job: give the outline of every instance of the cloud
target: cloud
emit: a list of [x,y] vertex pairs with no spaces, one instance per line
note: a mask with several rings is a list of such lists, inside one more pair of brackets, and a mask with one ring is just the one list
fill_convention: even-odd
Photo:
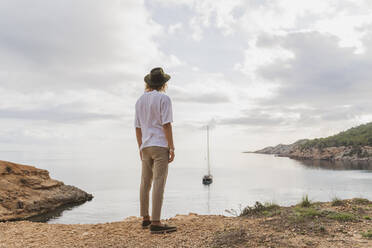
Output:
[[64,123],[68,123],[75,122],[79,123],[87,121],[106,120],[116,120],[120,118],[120,116],[110,114],[89,112],[73,110],[81,107],[78,103],[77,107],[76,104],[70,104],[68,105],[63,105],[52,107],[47,107],[43,109],[0,109],[0,119],[13,119],[33,121],[44,121]]
[[186,6],[194,12],[194,16],[190,17],[189,25],[193,31],[192,36],[194,40],[199,41],[205,37],[206,33],[209,28],[215,28],[223,33],[223,35],[232,35],[238,33],[242,33],[245,38],[257,37],[257,34],[263,33],[267,33],[279,35],[295,31],[318,31],[324,33],[329,33],[338,37],[340,46],[356,46],[361,52],[362,46],[360,41],[364,34],[358,29],[364,25],[372,23],[372,15],[370,2],[363,0],[356,0],[352,1],[348,0],[334,1],[315,0],[306,2],[293,0],[253,1],[246,1],[236,0],[232,1],[214,0],[190,1],[156,0],[168,7],[176,5],[181,5]]
[[245,74],[253,80],[260,80],[257,76],[257,70],[264,66],[272,63],[275,61],[281,61],[295,57],[294,54],[290,51],[278,45],[273,43],[274,41],[264,35],[259,36],[257,40],[250,43],[250,47],[244,51],[244,57],[245,59],[243,63],[238,63],[234,65],[234,69],[241,72]]
[[[303,128],[312,128],[318,126],[348,127],[371,120],[372,109],[367,106],[372,106],[372,83],[372,75],[368,72],[372,65],[372,45],[369,41],[372,33],[366,33],[362,40],[365,51],[361,53],[357,52],[357,47],[345,47],[340,45],[340,38],[334,35],[312,31],[300,32],[294,32],[284,35],[272,35],[264,34],[258,37],[256,42],[249,48],[251,52],[246,54],[246,62],[238,69],[250,76],[263,85],[275,85],[271,90],[271,94],[263,98],[256,99],[255,105],[243,112],[238,117],[228,118],[221,118],[221,124],[231,124],[248,127],[255,126],[271,126],[277,130],[288,128],[295,130]],[[259,51],[268,51],[269,58],[257,62],[248,60],[252,57],[256,59],[260,58]],[[286,51],[283,56],[276,56],[275,50],[280,51]],[[255,52],[256,56],[247,56]],[[261,57],[265,58],[265,52]],[[291,56],[285,56],[286,52]]]
[[231,83],[223,74],[219,73],[203,73],[198,70],[194,70],[191,67],[191,72],[187,73],[180,72],[176,74],[172,80],[169,84],[169,89],[168,91],[174,101],[179,102],[185,103],[189,103],[210,104],[210,105],[222,103],[226,104],[231,102],[232,98],[230,85]]
[[372,80],[372,75],[368,72],[372,65],[372,54],[368,46],[366,53],[358,54],[354,53],[355,48],[345,47],[340,47],[338,44],[339,39],[334,36],[317,32],[301,32],[290,34],[284,37],[278,37],[278,43],[285,49],[290,51],[294,54],[293,58],[284,59],[278,59],[266,65],[259,67],[258,72],[259,76],[268,81],[274,81],[280,83],[280,87],[274,100],[281,103],[307,103],[311,105],[330,104],[340,105],[357,103],[362,99],[369,99],[361,96],[367,96],[368,92],[372,92],[372,85],[368,83]]
[[274,126],[281,125],[284,120],[283,118],[274,118],[269,115],[259,114],[258,115],[254,115],[241,117],[227,118],[222,119],[217,123],[220,125],[239,125],[247,127],[252,126],[260,126],[258,127],[266,126],[264,127],[270,126]]
[[231,101],[230,100],[229,98],[226,94],[219,92],[201,93],[191,92],[187,93],[183,91],[182,92],[175,90],[170,90],[171,94],[174,101],[185,102],[189,102],[207,104],[227,103]]
[[[54,137],[53,131],[58,129],[58,137],[107,139],[121,137],[131,138],[132,131],[133,107],[136,99],[143,91],[143,77],[154,67],[161,66],[172,76],[168,92],[174,103],[175,123],[184,137],[214,119],[219,133],[232,134],[241,142],[251,139],[261,141],[263,132],[241,134],[242,128],[267,128],[267,140],[275,137],[285,139],[282,130],[291,130],[296,137],[303,138],[305,128],[308,135],[328,134],[330,128],[321,133],[326,126],[336,129],[343,129],[354,123],[371,120],[371,85],[372,7],[370,1],[360,0],[322,0],[306,1],[284,0],[261,1],[185,0],[158,0],[154,1],[118,0],[104,2],[96,0],[68,0],[61,2],[16,0],[0,1],[0,104],[1,132],[3,140],[9,135],[15,142],[19,137],[16,132],[22,133],[30,139],[34,137]],[[24,123],[34,124],[25,130]]]
[[178,22],[178,23],[170,25],[168,29],[169,34],[174,34],[182,29],[183,25],[181,22]]
[[281,105],[269,105],[265,106],[258,106],[243,110],[237,116],[228,118],[224,117],[221,117],[216,120],[217,125],[231,125],[243,127],[271,127],[274,129],[279,128],[283,128],[295,130],[306,127],[312,127],[316,126],[320,123],[327,126],[331,126],[335,123],[351,123],[361,119],[365,116],[371,114],[371,110],[366,106],[342,105],[332,105],[324,107],[312,107]]
[[200,22],[197,17],[194,17],[190,20],[189,25],[192,31],[192,35],[191,36],[193,40],[197,41],[201,41],[203,37],[203,31],[199,23]]
[[104,90],[120,84],[129,84],[136,80],[142,79],[143,72],[153,63],[168,58],[157,47],[153,37],[162,34],[163,30],[161,26],[153,22],[142,2],[133,0],[104,2],[98,1],[80,1],[68,0],[60,3],[38,0],[32,2],[28,1],[18,0],[14,1],[0,1],[0,51],[2,55],[0,59],[1,68],[0,79],[2,83],[1,87],[28,91],[59,90],[75,88],[98,88]]
[[223,35],[231,35],[234,31],[233,25],[236,24],[237,20],[234,14],[239,8],[243,5],[244,1],[240,0],[222,1],[224,0],[207,0],[199,1],[195,0],[185,1],[163,0],[156,0],[166,7],[170,8],[172,6],[177,5],[181,5],[186,6],[191,9],[195,14],[189,21],[189,26],[192,31],[192,37],[195,41],[199,41],[203,39],[204,35],[204,31],[210,27],[213,26],[222,31]]

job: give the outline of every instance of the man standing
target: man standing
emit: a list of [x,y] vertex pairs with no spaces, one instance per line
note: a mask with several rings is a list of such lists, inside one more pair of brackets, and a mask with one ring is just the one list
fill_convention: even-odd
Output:
[[[155,68],[144,78],[145,84],[145,92],[137,101],[135,107],[135,118],[136,136],[142,162],[142,170],[140,192],[140,211],[143,218],[142,225],[143,228],[150,228],[151,233],[160,233],[175,232],[177,228],[161,223],[160,219],[162,206],[164,189],[166,182],[168,171],[168,164],[174,160],[174,148],[171,122],[173,122],[172,107],[171,101],[169,97],[163,93],[167,86],[167,82],[170,78],[169,74],[165,74],[162,68]],[[149,210],[149,193],[153,183],[152,198],[152,215],[150,221]]]

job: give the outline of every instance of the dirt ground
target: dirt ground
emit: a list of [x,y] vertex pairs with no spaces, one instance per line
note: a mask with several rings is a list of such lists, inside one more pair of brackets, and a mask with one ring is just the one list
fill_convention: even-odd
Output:
[[178,226],[178,231],[170,234],[150,234],[149,230],[144,230],[140,227],[141,219],[136,217],[130,217],[122,221],[109,223],[95,224],[58,224],[36,223],[27,221],[7,222],[0,223],[0,248],[33,247],[37,248],[52,247],[65,248],[80,247],[100,248],[113,247],[119,248],[130,247],[196,247],[200,248],[207,247],[328,247],[372,247],[372,202],[364,199],[353,199],[324,203],[312,203],[308,206],[302,206],[280,207],[273,204],[257,204],[238,213],[245,216],[230,217],[211,215],[198,215],[194,214],[179,215],[164,222]]

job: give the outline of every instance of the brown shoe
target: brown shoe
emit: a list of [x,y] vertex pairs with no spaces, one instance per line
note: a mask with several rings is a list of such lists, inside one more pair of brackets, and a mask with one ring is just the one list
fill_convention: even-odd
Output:
[[173,232],[177,231],[177,227],[171,226],[169,226],[165,224],[163,225],[150,225],[150,228],[151,234],[161,234]]

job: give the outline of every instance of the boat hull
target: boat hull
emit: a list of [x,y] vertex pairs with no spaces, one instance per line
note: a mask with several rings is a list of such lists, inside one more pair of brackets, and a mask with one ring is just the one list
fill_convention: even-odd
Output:
[[204,185],[208,185],[212,183],[213,182],[213,178],[210,176],[207,175],[203,177],[202,182]]

